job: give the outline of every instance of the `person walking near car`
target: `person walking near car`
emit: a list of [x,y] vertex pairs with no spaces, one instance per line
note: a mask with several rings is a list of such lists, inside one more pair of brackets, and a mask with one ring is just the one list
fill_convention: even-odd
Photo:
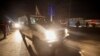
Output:
[[0,29],[4,35],[4,38],[6,38],[8,29],[8,21],[5,17],[1,15],[0,18]]

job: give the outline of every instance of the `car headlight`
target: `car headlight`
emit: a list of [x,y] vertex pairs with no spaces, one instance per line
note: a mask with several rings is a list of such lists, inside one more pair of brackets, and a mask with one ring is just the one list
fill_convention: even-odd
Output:
[[69,36],[68,29],[63,30],[65,31],[65,37]]
[[15,23],[14,26],[16,28],[20,28],[21,27],[20,23]]
[[57,41],[57,37],[55,32],[52,30],[46,30],[45,33],[46,39],[49,43]]

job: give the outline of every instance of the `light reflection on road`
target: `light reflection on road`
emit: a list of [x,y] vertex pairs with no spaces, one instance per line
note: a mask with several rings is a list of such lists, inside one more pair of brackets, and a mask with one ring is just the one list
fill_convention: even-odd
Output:
[[22,38],[21,35],[17,29],[14,34],[15,38],[14,39],[16,43],[21,43],[22,42]]
[[12,32],[12,34],[8,35],[6,39],[0,42],[0,56],[29,56],[29,55],[24,43],[23,44],[22,38],[20,34],[19,30],[15,30],[17,31]]
[[[29,54],[26,48],[24,42],[22,45],[23,40],[22,42],[22,38],[18,30],[15,31],[15,32],[7,37],[7,39],[3,40],[5,41],[0,42],[0,56],[29,56]],[[80,42],[72,40],[65,40],[64,42],[68,48],[69,47],[76,49],[79,47],[80,48],[80,52],[78,52],[82,55],[80,56],[100,56],[100,42],[92,41],[87,40],[89,41],[84,40],[86,41],[80,41]],[[31,44],[32,46],[32,42],[30,40],[26,39],[27,43]],[[34,49],[34,45],[32,48]],[[72,48],[71,50],[73,50]]]

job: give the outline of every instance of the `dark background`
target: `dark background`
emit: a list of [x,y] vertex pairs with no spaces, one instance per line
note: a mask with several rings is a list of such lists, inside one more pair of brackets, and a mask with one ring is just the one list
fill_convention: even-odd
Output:
[[26,14],[35,14],[35,6],[37,5],[41,14],[45,16],[48,16],[48,7],[51,3],[54,7],[53,10],[54,8],[54,16],[59,17],[60,16],[64,18],[65,17],[69,17],[69,11],[70,13],[70,17],[79,17],[90,18],[94,18],[99,19],[100,17],[100,8],[99,4],[100,6],[99,0],[0,0],[0,14],[5,14],[11,16],[20,16]]

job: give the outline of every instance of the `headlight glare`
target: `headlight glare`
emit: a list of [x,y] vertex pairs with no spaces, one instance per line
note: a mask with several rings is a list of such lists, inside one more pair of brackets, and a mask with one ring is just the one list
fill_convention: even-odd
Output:
[[49,43],[57,41],[57,37],[55,32],[51,30],[46,30],[45,33],[46,39]]

